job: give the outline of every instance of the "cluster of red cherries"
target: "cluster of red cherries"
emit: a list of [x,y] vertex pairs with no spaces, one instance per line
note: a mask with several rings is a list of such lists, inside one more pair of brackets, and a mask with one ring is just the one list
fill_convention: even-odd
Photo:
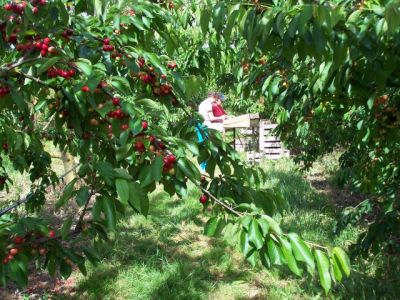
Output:
[[51,78],[61,77],[67,79],[69,79],[76,75],[76,71],[73,69],[65,70],[53,67],[47,71],[47,74],[50,79]]
[[114,46],[109,44],[111,43],[109,42],[111,42],[109,38],[104,38],[103,41],[103,51],[107,52],[111,52],[114,51]]
[[[25,238],[23,237],[17,236],[13,239],[13,243],[11,247],[7,252],[5,256],[2,261],[3,264],[6,264],[13,260],[15,256],[22,252],[22,247],[25,242]],[[47,249],[43,247],[39,247],[39,253],[40,255],[44,255],[47,253]],[[54,230],[50,230],[48,236],[50,238],[56,238],[56,233]],[[37,253],[35,249],[38,245],[32,245],[32,254]]]
[[[24,11],[27,6],[27,2],[25,1],[21,1],[20,3],[14,2],[7,3],[4,5],[4,9],[7,11],[11,11],[16,14],[19,15],[23,15],[24,13]],[[31,1],[32,7],[33,5],[32,12],[33,14],[37,14],[39,11],[39,7],[42,6],[46,5],[47,1],[48,0],[33,0]]]

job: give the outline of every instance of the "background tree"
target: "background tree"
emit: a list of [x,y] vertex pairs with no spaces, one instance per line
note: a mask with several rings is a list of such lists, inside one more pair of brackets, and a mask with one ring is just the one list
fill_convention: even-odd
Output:
[[[82,273],[86,274],[85,259],[98,264],[96,249],[115,228],[116,223],[129,209],[147,216],[150,203],[147,194],[160,185],[170,194],[185,198],[189,181],[204,192],[199,201],[210,210],[211,217],[205,227],[205,233],[211,236],[220,234],[240,247],[249,262],[254,265],[260,261],[266,267],[284,264],[296,275],[301,276],[306,268],[311,277],[317,269],[322,286],[328,292],[333,281],[339,281],[350,273],[350,261],[341,248],[330,249],[305,241],[294,233],[285,234],[273,218],[285,209],[286,203],[278,191],[261,188],[265,173],[260,170],[247,167],[229,145],[225,144],[218,133],[210,131],[206,141],[198,145],[194,127],[199,118],[186,107],[185,100],[194,96],[193,88],[198,86],[196,78],[187,76],[209,71],[201,67],[193,68],[193,61],[179,44],[190,21],[192,27],[198,23],[188,15],[184,20],[175,11],[181,7],[171,2],[157,4],[139,0],[131,7],[106,1],[78,1],[74,2],[35,0],[27,2],[5,2],[0,14],[2,35],[1,48],[2,64],[0,68],[1,93],[0,138],[2,150],[0,190],[13,187],[4,164],[10,162],[15,170],[30,174],[31,190],[27,196],[1,212],[0,242],[1,256],[0,277],[4,285],[11,280],[22,286],[27,284],[28,268],[33,261],[38,268],[46,268],[52,275],[58,269],[65,279],[72,273],[72,265],[77,265]],[[44,149],[48,140],[62,151],[72,155],[80,162],[76,166],[78,177],[67,184],[55,205],[55,210],[64,210],[61,226],[53,225],[43,213],[48,187],[58,185],[61,178],[52,170],[50,154]],[[227,56],[217,44],[220,39],[216,36],[208,45],[216,67],[219,59]],[[225,6],[219,2],[213,12],[213,25],[220,34],[226,15],[218,19]],[[208,160],[207,170],[209,178],[202,177],[195,162]],[[12,213],[13,208],[24,202],[27,214]],[[79,207],[79,212],[68,213],[67,207],[74,200]],[[200,27],[207,32],[207,22],[203,20]],[[205,52],[195,48],[195,57]],[[183,78],[178,69],[185,65]],[[241,11],[249,13],[246,3]],[[175,54],[184,61],[176,63]],[[179,21],[182,28],[177,36]]]

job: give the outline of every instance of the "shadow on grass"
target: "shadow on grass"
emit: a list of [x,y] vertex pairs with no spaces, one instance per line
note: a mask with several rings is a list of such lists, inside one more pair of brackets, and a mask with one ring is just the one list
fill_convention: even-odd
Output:
[[[130,216],[128,222],[119,225],[119,233],[112,245],[105,246],[101,252],[105,253],[101,265],[95,268],[84,278],[78,283],[77,292],[79,299],[204,299],[217,282],[230,282],[238,280],[245,280],[248,273],[230,266],[221,267],[222,271],[214,269],[226,258],[227,247],[224,242],[216,239],[209,240],[203,236],[198,225],[203,223],[198,217],[201,211],[201,206],[192,199],[187,202],[180,200],[165,200],[154,203],[151,209],[151,214],[147,220],[140,216]],[[190,228],[184,229],[186,223]],[[194,232],[189,230],[195,228]]]
[[[140,216],[131,216],[119,226],[118,236],[113,243],[104,247],[102,253],[105,253],[100,266],[91,270],[88,275],[79,282],[77,289],[78,299],[209,299],[221,284],[233,288],[235,282],[249,282],[261,289],[263,294],[268,295],[268,299],[323,298],[322,292],[318,285],[316,277],[297,278],[285,268],[267,272],[259,267],[252,269],[240,259],[232,257],[233,252],[222,240],[205,238],[202,234],[201,206],[197,203],[198,194],[193,192],[184,200],[174,200],[161,193],[152,197],[150,216],[146,219]],[[291,207],[283,218],[283,226],[286,231],[296,231],[301,233],[304,238],[318,243],[330,245],[347,244],[355,239],[357,232],[353,229],[338,238],[333,232],[332,227],[335,221],[335,210],[327,196],[317,192],[299,172],[295,172],[291,166],[285,169],[278,166],[267,170],[269,186],[280,187]],[[335,287],[334,299],[395,299],[399,292],[399,268],[398,260],[380,256],[373,261],[363,260],[353,262],[353,275],[342,284]],[[234,299],[251,299],[243,293]],[[290,288],[280,286],[286,282]],[[217,299],[233,299],[227,296]],[[254,283],[259,278],[260,283]]]
[[[363,195],[349,195],[344,191],[338,191],[332,190],[327,181],[318,174],[313,174],[314,178],[319,176],[319,180],[306,180],[304,175],[300,171],[295,171],[294,166],[289,162],[284,163],[278,162],[267,163],[268,185],[279,188],[289,204],[288,212],[283,217],[282,227],[287,231],[294,231],[299,233],[306,239],[322,244],[333,246],[347,246],[351,243],[355,242],[358,235],[362,229],[349,226],[338,236],[333,229],[343,206],[336,203],[351,202],[361,199]],[[334,295],[341,299],[398,299],[400,292],[400,258],[393,256],[380,255],[365,260],[360,258],[353,262],[353,270],[351,276],[341,284],[336,285]],[[313,286],[309,284],[310,277],[301,284],[302,288],[309,294],[319,292]],[[283,276],[289,275],[285,270],[281,269]]]

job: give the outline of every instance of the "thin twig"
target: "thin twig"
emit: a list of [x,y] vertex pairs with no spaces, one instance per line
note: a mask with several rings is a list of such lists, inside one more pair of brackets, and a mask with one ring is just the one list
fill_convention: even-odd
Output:
[[[10,206],[0,211],[0,217],[5,214],[17,207],[24,203],[25,203],[29,200],[28,195],[29,197],[30,193],[27,195],[22,199],[20,199]],[[76,165],[61,176],[60,175],[60,179],[62,179],[77,168],[81,163],[79,163]]]
[[42,130],[45,131],[48,127],[54,118],[55,118],[56,114],[53,114],[50,118],[46,124],[43,128]]
[[220,205],[227,209],[227,210],[231,212],[237,216],[241,217],[242,215],[242,214],[235,210],[231,207],[220,200],[212,194],[207,190],[204,188],[200,186],[200,189],[211,198]]

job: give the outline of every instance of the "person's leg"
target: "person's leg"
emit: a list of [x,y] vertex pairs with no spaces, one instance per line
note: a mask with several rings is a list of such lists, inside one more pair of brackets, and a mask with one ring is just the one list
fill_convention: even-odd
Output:
[[[199,124],[196,124],[195,128],[197,135],[199,144],[203,142],[207,137],[207,135],[205,131],[205,127],[198,123]],[[200,167],[202,172],[205,172],[207,166],[207,162],[205,161],[200,163]]]

